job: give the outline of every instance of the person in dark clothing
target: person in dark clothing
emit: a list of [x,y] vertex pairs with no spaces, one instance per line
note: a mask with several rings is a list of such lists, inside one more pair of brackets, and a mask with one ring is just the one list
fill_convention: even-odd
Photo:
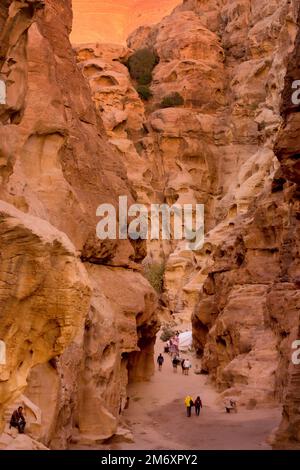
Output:
[[158,367],[160,372],[162,370],[162,366],[164,362],[164,356],[163,358],[162,354],[159,354],[159,355],[157,359]]
[[177,356],[175,356],[172,361],[173,368],[173,372],[176,373],[177,373],[177,367],[180,362],[180,361]]
[[17,428],[20,434],[23,434],[25,430],[26,422],[23,413],[23,408],[21,405],[18,409],[13,412],[10,422],[10,426],[13,427]]
[[198,417],[200,415],[200,411],[202,407],[202,402],[200,397],[198,396],[195,401],[194,404],[195,408],[195,412]]

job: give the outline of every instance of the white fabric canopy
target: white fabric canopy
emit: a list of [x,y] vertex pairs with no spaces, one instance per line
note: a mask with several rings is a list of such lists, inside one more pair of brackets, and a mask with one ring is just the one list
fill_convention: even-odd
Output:
[[2,80],[0,80],[0,104],[6,104],[6,85],[4,81]]
[[179,336],[179,350],[184,351],[186,351],[191,348],[192,344],[192,331],[186,331],[188,332],[180,333]]

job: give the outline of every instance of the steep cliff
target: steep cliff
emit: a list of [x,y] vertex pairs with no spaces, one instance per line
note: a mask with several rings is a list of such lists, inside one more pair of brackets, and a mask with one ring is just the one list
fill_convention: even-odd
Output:
[[[1,234],[0,299],[1,305],[0,336],[7,344],[8,362],[0,371],[0,402],[5,419],[17,399],[27,407],[34,449],[38,440],[54,448],[65,448],[70,440],[88,444],[106,439],[117,431],[120,413],[125,405],[127,381],[147,379],[153,370],[152,351],[157,326],[155,293],[140,273],[140,262],[161,264],[165,267],[163,306],[179,322],[192,319],[195,348],[202,358],[202,366],[224,396],[237,397],[239,404],[249,407],[284,404],[283,420],[273,442],[276,448],[299,446],[299,367],[291,362],[293,340],[299,339],[299,212],[298,105],[291,104],[292,82],[299,79],[299,0],[187,0],[155,26],[141,26],[128,38],[128,45],[80,44],[72,51],[68,37],[71,27],[70,2],[28,0],[1,2],[1,77],[7,88],[7,105],[0,105],[0,228]],[[95,235],[97,205],[103,202],[117,203],[118,195],[127,195],[130,203],[205,203],[206,237],[203,249],[189,252],[177,240],[134,243],[125,240],[100,242]],[[146,48],[157,56],[147,100],[141,98],[125,64],[134,51]],[[11,445],[7,434],[0,445]],[[116,299],[116,286],[121,287]]]
[[[152,372],[152,348],[157,326],[155,314],[156,294],[139,272],[138,262],[141,258],[141,247],[126,240],[101,242],[96,236],[96,208],[103,202],[117,205],[118,195],[127,195],[130,202],[134,200],[124,165],[115,150],[109,143],[102,123],[92,102],[90,90],[77,66],[69,40],[72,21],[71,1],[45,0],[25,0],[21,1],[1,1],[0,9],[1,79],[5,84],[7,99],[0,107],[0,196],[1,202],[0,337],[7,345],[7,364],[1,367],[0,392],[1,431],[13,405],[23,402],[28,414],[31,435],[54,448],[65,447],[72,435],[91,441],[109,437],[117,430],[120,412],[125,405],[128,371],[133,363],[136,370],[130,371],[132,379],[148,378]],[[116,302],[116,286],[122,289]],[[23,391],[26,396],[18,398]]]
[[[299,334],[299,210],[296,183],[299,176],[297,144],[297,109],[281,104],[281,92],[290,99],[291,81],[297,79],[296,53],[291,57],[298,29],[299,1],[208,1],[186,0],[169,16],[153,27],[139,27],[128,39],[129,50],[104,46],[87,45],[77,48],[78,61],[92,88],[93,96],[111,139],[125,162],[128,175],[137,193],[139,202],[204,203],[206,210],[206,240],[202,250],[195,252],[184,251],[179,242],[148,244],[148,258],[167,260],[164,282],[164,303],[178,321],[193,318],[194,343],[202,360],[203,371],[208,372],[224,396],[236,396],[241,405],[253,406],[279,403],[286,395],[282,443],[289,433],[296,438],[298,369],[291,365],[292,342]],[[152,97],[143,103],[134,91],[133,82],[123,64],[132,52],[144,48],[154,49],[158,59],[150,89]],[[176,92],[181,96],[181,104],[164,106],[164,100]]]
[[[292,339],[300,340],[300,286],[299,279],[300,275],[299,262],[299,234],[300,226],[299,222],[300,218],[299,187],[300,183],[299,162],[299,104],[293,103],[293,95],[295,91],[294,82],[299,79],[299,75],[300,31],[298,31],[295,44],[295,48],[290,56],[285,81],[285,86],[282,95],[281,112],[283,119],[283,123],[276,141],[275,152],[281,164],[281,178],[294,183],[291,187],[291,205],[293,216],[292,222],[295,236],[291,239],[287,250],[289,257],[294,259],[296,270],[294,269],[293,276],[294,284],[296,289],[295,296],[295,305],[297,305],[297,315],[292,326],[292,333],[289,344],[290,347]],[[283,418],[274,440],[274,448],[300,448],[300,414],[299,401],[300,379],[300,366],[292,361],[288,361],[287,368],[287,380],[285,384],[283,399]],[[282,308],[287,312],[287,305]],[[299,25],[300,12],[299,11],[298,20]],[[290,356],[290,350],[287,355]]]
[[[219,17],[220,24],[213,21],[213,30],[219,32],[225,56],[224,66],[230,88],[225,95],[229,106],[222,111],[227,121],[231,121],[230,132],[233,138],[226,153],[226,141],[221,139],[223,158],[227,163],[219,175],[219,194],[215,206],[215,227],[208,232],[203,250],[196,254],[196,276],[192,270],[187,284],[183,287],[188,307],[194,308],[193,327],[195,344],[203,358],[201,367],[208,372],[224,395],[236,396],[240,404],[270,403],[274,400],[285,400],[284,417],[275,446],[299,446],[299,417],[297,392],[298,374],[297,366],[292,364],[292,342],[299,337],[299,196],[296,184],[299,180],[297,141],[298,119],[297,107],[291,105],[292,81],[297,79],[297,60],[298,40],[291,56],[298,27],[299,2],[239,2],[226,2],[217,16],[211,2],[185,2],[183,8],[201,14],[201,22],[208,15],[210,19]],[[280,109],[280,96],[285,83],[284,102]],[[199,293],[191,301],[191,292]],[[281,170],[274,154],[274,150],[281,164]],[[282,117],[285,121],[278,132]],[[171,276],[172,287],[176,276]],[[173,256],[177,268],[176,252]],[[168,270],[166,278],[168,289]]]

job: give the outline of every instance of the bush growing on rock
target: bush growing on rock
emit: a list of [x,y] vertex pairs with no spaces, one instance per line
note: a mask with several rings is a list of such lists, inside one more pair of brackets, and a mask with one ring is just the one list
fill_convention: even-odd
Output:
[[136,89],[140,97],[141,98],[146,101],[147,101],[152,97],[152,93],[148,85],[138,85]]
[[161,102],[160,107],[163,108],[173,107],[180,106],[184,104],[184,100],[182,96],[177,92],[173,92],[175,93],[172,93],[163,98],[163,99]]
[[147,85],[151,84],[152,80],[152,73],[146,73],[142,75],[138,81],[139,85]]
[[139,85],[149,85],[152,80],[152,72],[155,66],[158,62],[158,57],[152,49],[147,48],[143,48],[138,50],[128,59],[127,66],[129,70],[131,77],[138,82]]
[[146,264],[144,267],[144,275],[154,289],[159,293],[163,292],[163,280],[165,269],[165,264],[163,263],[153,263],[151,264]]

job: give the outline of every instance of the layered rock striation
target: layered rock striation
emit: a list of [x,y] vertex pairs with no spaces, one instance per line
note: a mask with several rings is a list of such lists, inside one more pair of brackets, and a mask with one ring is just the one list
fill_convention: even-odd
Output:
[[[300,34],[298,30],[294,49],[290,56],[282,95],[281,110],[283,121],[275,146],[275,151],[282,167],[277,177],[281,181],[285,181],[285,186],[290,186],[290,208],[292,217],[290,226],[293,230],[294,237],[290,237],[286,252],[290,261],[290,265],[294,266],[291,276],[294,282],[294,303],[296,307],[297,314],[290,330],[289,347],[293,346],[292,340],[300,341],[300,320],[299,267],[299,188],[300,181],[299,168],[299,155],[298,151],[299,141],[299,103],[295,102],[295,82],[299,77],[299,58]],[[295,360],[288,360],[286,367],[286,379],[283,397],[283,419],[273,441],[274,448],[298,449],[300,445],[300,415],[299,400],[300,368],[298,362],[298,353]],[[287,304],[281,309],[287,314]],[[286,357],[290,358],[290,350]],[[292,351],[296,352],[294,347]],[[300,17],[299,11],[298,22]]]
[[[127,380],[141,380],[151,376],[153,343],[157,328],[155,292],[140,274],[140,262],[147,253],[146,262],[164,264],[164,292],[161,298],[163,310],[171,312],[178,323],[192,320],[195,347],[202,358],[202,367],[225,397],[236,397],[240,405],[251,407],[284,404],[283,420],[273,440],[276,448],[299,446],[299,366],[291,362],[293,341],[299,338],[299,213],[298,105],[291,103],[292,84],[298,77],[299,1],[187,0],[155,26],[141,26],[128,38],[128,46],[91,43],[70,47],[71,12],[69,2],[63,8],[57,0],[1,3],[0,17],[2,29],[1,56],[1,76],[7,91],[7,105],[0,105],[1,244],[1,282],[0,301],[5,313],[0,319],[0,332],[7,344],[9,360],[1,377],[0,406],[7,411],[19,394],[33,417],[30,426],[32,437],[54,448],[65,448],[70,440],[89,444],[109,438],[118,430],[119,416],[126,402]],[[117,203],[119,195],[127,195],[129,203],[205,204],[206,239],[202,250],[189,251],[177,240],[136,243],[125,240],[100,242],[95,235],[97,205],[103,202]],[[154,52],[157,58],[146,101],[125,64],[133,52],[145,48]],[[11,309],[17,310],[17,329],[13,328]],[[41,252],[47,266],[46,274],[42,269]],[[50,303],[47,292],[57,300]],[[116,298],[116,286],[123,286]]]
[[[235,396],[241,405],[251,406],[273,404],[285,400],[281,442],[297,435],[297,369],[291,364],[292,344],[298,335],[299,313],[299,249],[298,194],[297,108],[290,106],[292,80],[297,80],[297,42],[299,1],[226,1],[222,2],[186,0],[169,16],[153,27],[139,27],[128,39],[129,50],[120,49],[111,57],[111,46],[84,45],[77,48],[77,60],[92,89],[94,100],[111,139],[125,163],[139,201],[145,203],[204,203],[206,211],[206,239],[203,249],[195,252],[186,251],[180,243],[148,244],[148,255],[152,260],[159,258],[166,261],[163,302],[178,321],[189,320],[192,314],[195,346],[202,358],[203,371],[208,372],[224,396]],[[152,98],[143,102],[138,98],[127,70],[123,65],[132,52],[144,48],[154,50],[158,58],[150,87]],[[181,104],[164,106],[164,100],[175,93],[181,95]],[[281,92],[287,99],[281,104]]]
[[[89,88],[77,65],[69,40],[72,22],[71,1],[62,3],[56,0],[25,0],[20,2],[12,1],[0,2],[1,50],[0,77],[5,86],[6,102],[0,105],[0,228],[1,232],[0,269],[0,339],[6,343],[7,363],[1,367],[0,390],[1,432],[12,406],[23,403],[27,412],[31,436],[53,448],[65,448],[72,437],[90,442],[111,437],[117,430],[120,414],[126,403],[126,388],[129,372],[132,381],[150,378],[152,371],[153,344],[157,328],[155,292],[140,273],[139,263],[143,255],[143,247],[127,240],[99,240],[96,236],[96,209],[102,202],[117,205],[119,195],[126,195],[134,203],[134,192],[128,180],[125,167],[114,147],[110,145],[102,122],[94,106]],[[120,290],[118,303],[116,299],[116,289]]]

